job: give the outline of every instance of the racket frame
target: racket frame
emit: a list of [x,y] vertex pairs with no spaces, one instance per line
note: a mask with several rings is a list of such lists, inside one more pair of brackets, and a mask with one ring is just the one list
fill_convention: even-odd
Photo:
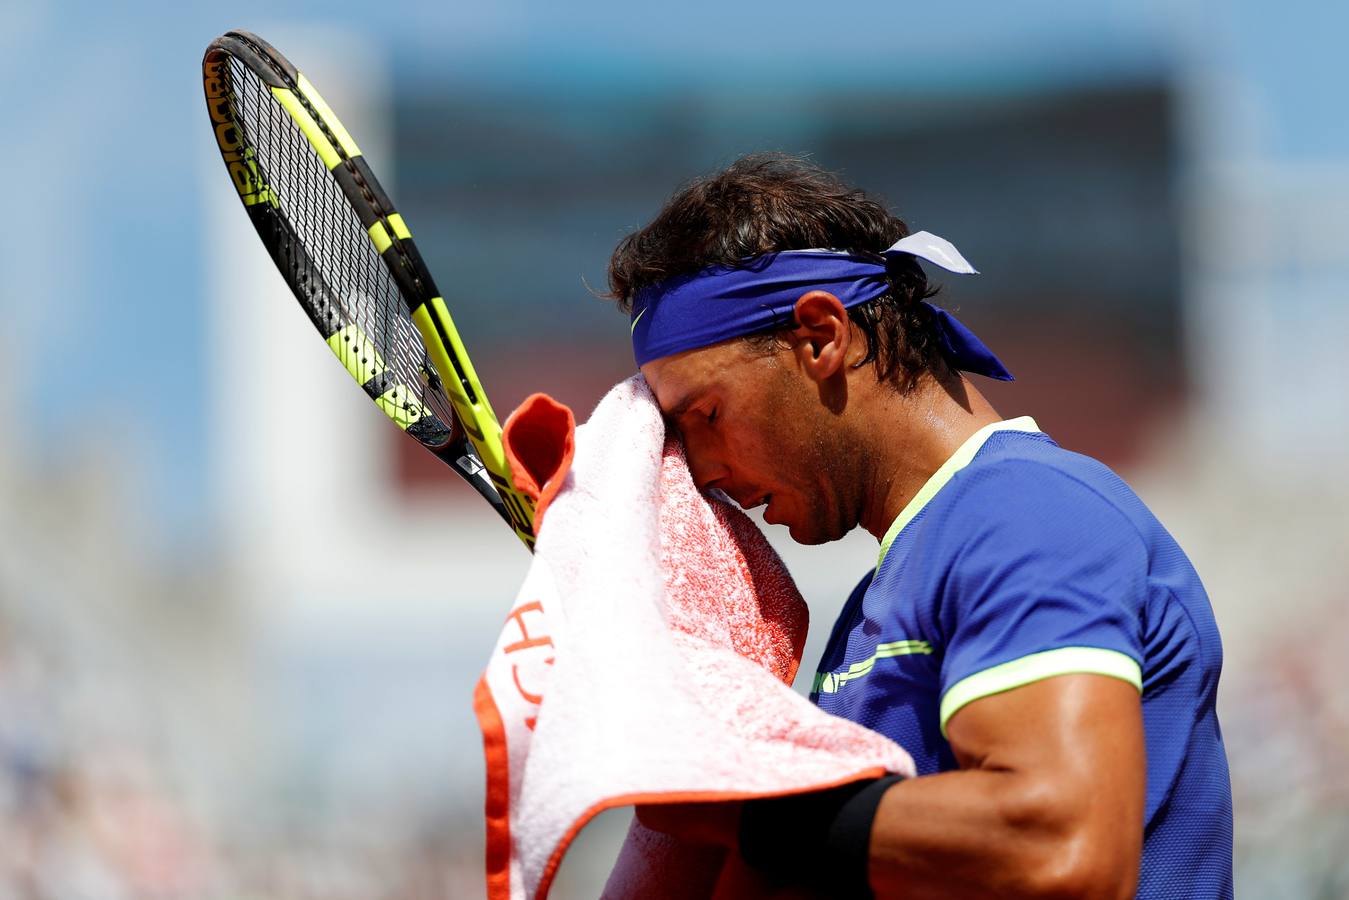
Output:
[[[309,80],[270,44],[248,32],[235,30],[220,36],[210,44],[203,58],[204,89],[217,144],[240,199],[288,285],[335,354],[386,415],[464,477],[497,511],[530,550],[534,544],[533,501],[515,488],[503,443],[501,428],[445,302],[417,248],[407,224],[395,208],[351,136]],[[456,421],[473,450],[450,427],[442,434],[417,433],[418,422],[435,421],[429,410],[408,411],[406,403],[389,402],[395,388],[375,379],[383,365],[368,338],[356,327],[355,334],[328,333],[331,324],[320,320],[301,292],[332,291],[320,278],[300,286],[293,281],[302,270],[312,279],[318,272],[302,242],[283,213],[235,114],[228,56],[240,61],[259,79],[299,129],[348,201],[393,279],[454,411]]]

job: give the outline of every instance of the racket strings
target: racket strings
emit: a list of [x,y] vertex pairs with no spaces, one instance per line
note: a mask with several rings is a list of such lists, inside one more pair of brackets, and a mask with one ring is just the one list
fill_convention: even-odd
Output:
[[291,271],[286,273],[313,321],[328,338],[341,331],[343,346],[335,349],[359,381],[378,371],[382,362],[385,372],[375,378],[372,394],[400,384],[404,388],[391,398],[409,414],[428,406],[442,424],[454,422],[452,406],[435,379],[426,377],[434,371],[408,313],[398,286],[344,194],[298,126],[265,85],[248,67],[231,57],[230,66],[237,123],[255,154],[255,162],[277,201],[276,214],[284,219],[305,252],[291,255]]
[[[277,78],[291,87],[302,106],[307,110],[326,138],[335,147],[340,147],[340,142],[323,117],[300,90],[285,69],[277,65],[264,48],[251,41],[247,42],[270,67]],[[387,221],[393,210],[385,208],[358,168],[354,167],[343,153],[342,163],[350,173],[354,185],[359,189],[366,204],[383,220]],[[411,277],[415,288],[420,292],[424,289],[424,285],[401,242],[395,236],[392,245]],[[429,374],[433,374],[435,369],[429,368]]]

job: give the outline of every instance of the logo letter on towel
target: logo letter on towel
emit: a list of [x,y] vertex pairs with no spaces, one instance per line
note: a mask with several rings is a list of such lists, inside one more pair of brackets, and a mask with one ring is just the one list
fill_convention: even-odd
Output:
[[[508,620],[514,620],[520,631],[521,639],[502,648],[503,655],[541,647],[553,647],[552,638],[546,635],[532,637],[524,620],[525,614],[531,612],[543,615],[544,611],[541,603],[536,601],[519,606],[509,614]],[[520,666],[513,664],[511,668],[513,682],[522,699],[535,707],[543,702],[543,693],[534,693],[527,690],[522,684],[520,678]],[[538,719],[532,716],[525,719],[525,724],[532,732]],[[543,665],[553,665],[554,657],[550,656],[543,661]]]

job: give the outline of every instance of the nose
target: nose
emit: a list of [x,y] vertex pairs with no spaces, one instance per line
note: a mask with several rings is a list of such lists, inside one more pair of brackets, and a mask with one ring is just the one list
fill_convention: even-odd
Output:
[[716,455],[696,441],[689,441],[686,436],[685,443],[686,458],[693,481],[700,491],[705,491],[718,486],[727,479],[730,473],[729,469]]

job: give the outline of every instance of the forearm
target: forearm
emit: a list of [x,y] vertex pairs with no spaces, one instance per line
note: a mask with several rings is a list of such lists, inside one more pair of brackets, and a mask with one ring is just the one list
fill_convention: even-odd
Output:
[[[859,783],[823,792],[746,803],[737,834],[742,857],[783,885],[803,883],[844,896],[861,896],[869,886],[878,898],[1085,897],[1128,895],[1131,876],[1102,867],[1113,855],[1099,853],[1104,840],[1087,841],[1091,790],[1063,792],[1052,779],[999,769],[971,769],[906,780],[893,779]],[[722,816],[703,816],[703,832],[710,836],[709,825]]]
[[949,772],[905,781],[889,789],[878,808],[871,835],[869,879],[878,897],[926,898],[1037,897],[1052,896],[1069,887],[1083,887],[1077,882],[1080,833],[1048,790],[1023,775],[1007,771],[975,769]]
[[739,804],[708,804],[655,809],[642,819],[650,826],[708,843],[737,846],[746,861],[781,883],[806,883],[838,891],[839,885],[870,886],[878,898],[1082,897],[1129,898],[1135,890],[1142,848],[1146,771],[1141,711],[1136,690],[1126,682],[1098,675],[1069,675],[1048,679],[972,703],[949,720],[952,747],[963,769],[893,782],[889,779],[811,794],[747,801],[742,814]]
[[[1127,817],[1105,817],[1114,826],[1093,831],[1083,823],[1101,819],[1082,810],[1095,805],[1095,792],[1088,788],[1065,794],[1050,783],[1005,770],[970,769],[900,781],[887,787],[870,814],[870,829],[844,828],[843,854],[839,854],[840,823],[845,823],[847,787],[829,792],[837,799],[824,813],[811,794],[747,802],[742,816],[740,803],[712,803],[639,808],[643,824],[696,843],[736,847],[733,863],[742,858],[761,871],[778,890],[796,884],[833,888],[865,878],[878,899],[1029,897],[1131,897],[1137,868],[1137,847]],[[856,840],[856,854],[846,850]]]

